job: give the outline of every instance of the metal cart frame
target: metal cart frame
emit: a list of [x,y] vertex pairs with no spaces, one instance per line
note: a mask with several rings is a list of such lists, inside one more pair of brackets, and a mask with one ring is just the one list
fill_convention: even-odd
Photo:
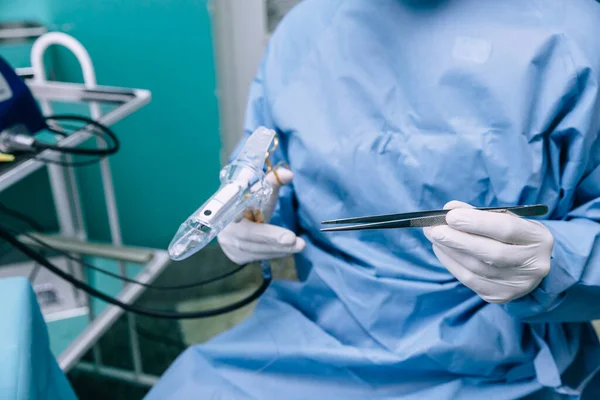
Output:
[[[43,35],[34,42],[31,52],[31,69],[27,69],[34,77],[26,81],[45,115],[53,114],[52,101],[85,104],[89,107],[91,118],[109,127],[149,103],[152,95],[147,90],[97,86],[95,72],[88,52],[76,39],[63,33],[52,32]],[[88,248],[87,255],[96,252],[107,258],[106,254],[117,254],[113,259],[119,262],[121,276],[125,275],[125,261],[146,260],[145,266],[134,279],[143,283],[151,283],[170,262],[165,250],[132,248],[123,246],[110,164],[107,159],[100,161],[102,185],[110,230],[111,244],[88,244],[78,183],[73,169],[57,165],[47,164],[39,159],[55,161],[69,161],[70,157],[51,150],[46,150],[34,158],[16,162],[12,167],[0,175],[0,192],[43,167],[47,168],[60,231],[60,235],[48,237],[58,248],[62,239],[68,244],[69,252],[77,252],[74,247]],[[127,314],[128,329],[133,372],[103,365],[97,343],[100,338],[125,311],[110,304],[98,315],[94,315],[90,302],[87,297],[89,324],[57,359],[61,369],[66,372],[75,367],[84,371],[89,371],[138,384],[152,386],[159,378],[144,373],[137,334],[135,328],[135,318],[133,314]],[[47,81],[43,55],[53,45],[65,46],[75,55],[81,66],[85,84],[78,84]],[[143,293],[144,287],[137,284],[124,284],[117,298],[124,303],[131,304]],[[59,142],[59,146],[76,146],[93,137],[91,133],[83,128]],[[85,276],[76,263],[72,262],[68,269],[81,279]],[[80,362],[81,357],[90,349],[93,349],[93,363]],[[103,114],[101,104],[111,104],[114,108]],[[97,138],[98,147],[104,143]]]

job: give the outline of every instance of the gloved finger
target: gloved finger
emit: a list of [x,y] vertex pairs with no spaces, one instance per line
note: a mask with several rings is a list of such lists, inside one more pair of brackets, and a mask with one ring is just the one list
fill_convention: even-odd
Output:
[[438,244],[434,245],[437,249],[453,259],[463,267],[476,275],[488,279],[502,279],[506,278],[507,273],[514,273],[504,268],[500,268],[484,262],[477,258],[449,247]]
[[[273,170],[268,174],[266,178],[271,184],[273,188],[273,191],[271,195],[264,204],[263,209],[264,219],[266,223],[270,222],[277,202],[279,197],[279,192],[282,185],[286,185],[290,183],[293,178],[293,174],[290,170],[283,168],[279,168],[276,170],[277,176]],[[277,180],[278,177],[279,183]]]
[[231,224],[221,232],[220,236],[224,237],[229,236],[238,240],[254,243],[262,243],[272,245],[292,246],[296,241],[297,237],[295,233],[287,229],[274,225],[258,223],[243,218],[241,221],[235,224]]
[[448,213],[446,220],[449,226],[457,230],[491,238],[506,243],[521,245],[534,244],[540,242],[542,231],[538,225],[532,221],[520,218],[510,214],[469,209],[455,209]]
[[239,265],[257,261],[283,258],[296,253],[300,252],[305,248],[306,244],[304,240],[299,237],[293,246],[276,246],[252,243],[241,240],[228,236],[223,237],[219,236],[218,241],[224,253],[230,260]]
[[[526,295],[535,289],[539,284],[544,276],[531,277],[530,270],[524,269],[518,269],[516,270],[511,270],[509,275],[496,277],[488,277],[475,273],[467,277],[463,275],[462,280],[467,282],[469,287],[479,294],[484,300],[491,303],[500,304],[507,303]],[[472,272],[467,261],[461,253],[455,253],[450,249],[437,246],[434,250],[439,260],[446,266],[455,270],[460,266]]]
[[460,208],[474,208],[474,207],[467,203],[462,202],[460,201],[454,200],[445,204],[443,208],[444,210]]
[[289,184],[293,179],[293,172],[288,169],[281,167],[275,171],[271,171],[266,175],[266,179],[274,188]]
[[427,238],[434,244],[440,245],[454,249],[466,254],[474,257],[486,263],[494,265],[498,267],[512,267],[521,263],[523,255],[523,251],[515,251],[514,246],[486,237],[472,234],[453,229],[449,226],[437,226],[431,228],[426,234]]
[[220,237],[219,242],[220,246],[225,249],[234,249],[241,252],[250,253],[260,255],[266,255],[285,254],[287,255],[297,253],[301,251],[305,248],[306,244],[302,238],[298,238],[295,242],[289,245],[275,245],[260,243],[255,243],[230,237]]
[[458,281],[475,292],[486,301],[493,303],[501,303],[505,300],[495,295],[495,289],[498,287],[493,282],[482,277],[474,273],[462,266],[461,262],[456,260],[445,252],[437,245],[433,245],[433,250],[436,256],[440,261]]
[[258,253],[243,251],[234,247],[222,246],[222,250],[227,257],[229,259],[233,262],[238,265],[242,265],[254,262],[266,260],[270,260],[274,259],[283,258],[290,254],[270,254]]
[[228,251],[227,249],[223,249],[226,256],[233,262],[238,265],[242,265],[260,261],[268,260],[274,260],[284,258],[290,256],[290,254],[267,254],[249,253],[237,251]]

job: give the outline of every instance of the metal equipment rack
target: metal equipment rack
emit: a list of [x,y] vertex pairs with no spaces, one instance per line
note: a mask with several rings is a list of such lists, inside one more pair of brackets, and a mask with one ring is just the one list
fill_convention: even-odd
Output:
[[[111,244],[88,243],[77,179],[73,169],[54,164],[47,164],[46,160],[53,161],[69,161],[71,157],[51,150],[46,150],[39,154],[4,165],[0,164],[0,192],[42,168],[47,168],[57,217],[59,222],[60,234],[56,236],[37,236],[57,247],[74,254],[96,255],[118,261],[121,275],[126,275],[126,261],[146,265],[134,278],[141,283],[151,283],[169,263],[167,251],[154,249],[123,247],[111,171],[108,160],[104,159],[100,161],[102,184],[111,237]],[[97,86],[94,69],[88,53],[77,40],[63,33],[53,32],[42,35],[36,40],[31,51],[31,73],[34,77],[26,81],[45,115],[53,114],[53,103],[83,104],[88,106],[91,118],[107,126],[114,124],[149,103],[151,95],[147,90]],[[95,316],[89,297],[79,292],[87,306],[83,308],[90,321],[62,353],[56,355],[61,369],[66,372],[75,367],[115,378],[150,386],[157,382],[157,377],[145,374],[143,370],[135,324],[134,315],[127,314],[128,328],[133,371],[122,370],[103,365],[97,343],[100,338],[116,321],[123,313],[122,309],[112,305],[106,305],[102,312]],[[54,45],[64,46],[74,54],[82,67],[85,84],[78,84],[47,81],[43,56],[48,47]],[[123,285],[117,299],[128,304],[133,303],[144,291],[144,286],[129,283]],[[94,136],[83,128],[58,142],[59,146],[77,146]],[[85,276],[74,262],[67,260],[68,269],[80,279]],[[93,349],[94,362],[90,363],[80,362],[81,358],[89,349]],[[98,147],[103,142],[97,139]]]

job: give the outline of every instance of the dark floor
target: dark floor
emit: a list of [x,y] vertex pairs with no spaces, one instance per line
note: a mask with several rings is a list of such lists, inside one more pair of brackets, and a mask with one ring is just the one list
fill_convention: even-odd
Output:
[[[243,320],[252,309],[252,305],[244,309],[217,317],[199,320],[186,321],[155,319],[143,316],[136,316],[136,328],[138,332],[144,373],[160,376],[182,351],[191,344],[203,342]],[[256,287],[261,278],[256,265],[251,265],[230,278],[196,289],[169,291],[147,290],[136,304],[150,308],[183,312],[225,305]],[[230,270],[235,267],[224,256],[218,248],[211,247],[186,261],[170,265],[155,283],[161,285],[178,285],[203,280]],[[74,369],[68,376],[80,400],[112,399],[117,400],[123,399],[132,400],[142,399],[149,389],[110,378],[106,378]],[[129,356],[129,343],[126,317],[122,316],[100,341],[101,356],[104,365],[132,370],[132,363]],[[279,277],[294,279],[288,262],[279,272]],[[83,359],[91,362],[92,356],[90,351]]]

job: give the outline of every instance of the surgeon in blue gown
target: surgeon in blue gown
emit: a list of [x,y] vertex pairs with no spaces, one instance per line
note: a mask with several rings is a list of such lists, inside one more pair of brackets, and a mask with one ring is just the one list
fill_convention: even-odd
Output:
[[[147,399],[371,399],[600,399],[597,371],[600,365],[599,343],[589,321],[600,317],[600,4],[593,0],[306,0],[288,14],[271,39],[250,93],[245,132],[262,125],[275,129],[282,140],[278,158],[289,163],[290,171],[281,170],[282,182],[271,223],[261,225],[245,220],[229,226],[218,238],[226,254],[237,263],[294,254],[299,282],[275,282],[260,300],[252,317],[206,344],[191,347],[180,356],[149,394]],[[449,207],[448,227],[332,233],[320,233],[322,219],[434,209]],[[546,203],[551,211],[541,222],[474,210],[469,207],[521,205]]]

